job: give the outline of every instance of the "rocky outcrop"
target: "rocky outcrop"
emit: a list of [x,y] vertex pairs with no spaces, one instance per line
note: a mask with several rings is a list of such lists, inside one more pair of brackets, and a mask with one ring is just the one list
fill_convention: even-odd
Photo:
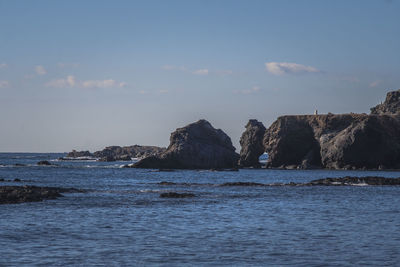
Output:
[[371,109],[371,114],[396,114],[400,113],[400,89],[398,90],[387,93],[384,103],[378,105],[372,108]]
[[275,121],[266,132],[264,139],[264,147],[269,154],[268,165],[272,167],[281,167],[296,166],[296,168],[306,168],[313,167],[337,169],[358,169],[362,168],[371,169],[395,169],[400,168],[400,116],[389,115],[344,114],[338,115],[322,115],[282,116]]
[[213,128],[211,124],[205,120],[200,120],[181,128],[179,128],[171,134],[170,140],[170,144],[166,151],[157,156],[152,156],[145,158],[133,165],[133,167],[138,168],[175,169],[221,169],[236,168],[239,156],[235,151],[230,138],[222,130]]
[[99,161],[129,161],[133,158],[142,158],[154,155],[158,155],[165,151],[165,148],[153,146],[146,146],[134,145],[132,146],[123,146],[125,147],[117,146],[111,146],[107,147],[102,150],[91,153],[88,151],[78,151],[74,150],[68,153],[66,157],[59,158],[61,160],[87,159],[99,159]]
[[260,166],[259,160],[259,156],[264,153],[263,139],[266,129],[262,123],[256,120],[252,119],[247,123],[245,132],[242,135],[240,139],[241,150],[240,152],[239,167],[250,167],[259,168]]
[[135,145],[131,146],[127,146],[123,147],[117,146],[109,146],[102,150],[93,153],[94,157],[108,159],[104,161],[123,160],[121,161],[127,160],[131,160],[131,158],[143,158],[160,154],[165,151],[165,148],[158,147],[154,146],[146,146]]
[[0,186],[0,204],[8,204],[28,202],[32,202],[41,201],[47,199],[55,199],[62,196],[61,192],[62,193],[67,192],[83,192],[83,190],[79,190],[71,188],[44,187],[30,186]]

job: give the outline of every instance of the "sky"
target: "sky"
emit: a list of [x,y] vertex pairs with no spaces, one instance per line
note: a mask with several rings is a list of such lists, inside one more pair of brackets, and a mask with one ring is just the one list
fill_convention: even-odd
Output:
[[282,0],[214,1],[89,1],[42,1],[0,0],[0,152],[65,152],[73,149],[95,151],[110,145],[147,145],[168,146],[171,131],[200,119],[206,119],[229,135],[238,153],[240,137],[248,120],[257,119],[267,127],[279,116],[294,114],[312,114],[316,108],[319,113],[369,113],[369,108],[384,100],[386,93],[400,88],[400,1],[379,0],[291,1]]

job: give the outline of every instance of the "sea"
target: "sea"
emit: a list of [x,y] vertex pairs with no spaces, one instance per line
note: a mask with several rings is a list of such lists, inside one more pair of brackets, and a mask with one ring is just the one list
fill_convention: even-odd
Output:
[[[321,186],[305,187],[283,186],[267,187],[245,186],[223,187],[218,185],[229,182],[283,183],[294,182],[298,183],[326,177],[367,176],[400,177],[400,172],[390,171],[279,170],[265,169],[242,169],[237,172],[227,172],[184,170],[162,172],[146,169],[120,168],[128,162],[62,161],[57,159],[67,154],[41,153],[0,153],[0,178],[13,181],[0,182],[0,185],[27,185],[84,188],[87,193],[64,193],[64,197],[38,202],[0,205],[0,266],[216,266],[400,266],[400,186]],[[194,193],[195,197],[178,199],[160,198],[162,192]],[[49,160],[53,166],[37,166],[37,161]],[[163,181],[177,183],[168,185],[159,183]]]

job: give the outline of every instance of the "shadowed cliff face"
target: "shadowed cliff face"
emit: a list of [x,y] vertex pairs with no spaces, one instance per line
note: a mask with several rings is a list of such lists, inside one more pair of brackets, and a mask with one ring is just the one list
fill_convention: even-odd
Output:
[[249,120],[249,122],[247,123],[245,132],[243,133],[240,139],[241,150],[240,153],[239,166],[244,167],[253,167],[257,168],[260,167],[259,158],[264,152],[263,139],[266,129],[262,123],[255,120]]
[[140,168],[157,168],[180,169],[201,169],[224,168],[232,168],[237,167],[237,163],[239,157],[235,150],[229,137],[222,130],[213,128],[211,124],[205,120],[200,120],[181,128],[179,128],[171,134],[170,140],[170,144],[166,151],[159,156],[152,156],[144,159],[133,165],[133,167]]

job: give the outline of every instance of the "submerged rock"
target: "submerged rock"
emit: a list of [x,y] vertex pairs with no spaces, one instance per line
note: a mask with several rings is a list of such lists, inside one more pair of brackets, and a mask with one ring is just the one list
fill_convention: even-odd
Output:
[[191,193],[185,193],[169,192],[165,192],[167,193],[162,193],[160,194],[160,198],[188,198],[195,197],[195,194]]
[[242,135],[240,139],[241,150],[240,152],[239,167],[251,167],[258,168],[262,165],[259,162],[259,158],[264,152],[263,139],[266,129],[262,123],[254,119],[249,121],[245,127],[246,129]]
[[235,151],[230,138],[222,130],[213,128],[211,124],[205,120],[200,120],[181,128],[179,128],[171,134],[170,140],[170,144],[166,151],[157,156],[151,156],[143,159],[133,165],[134,168],[178,169],[225,169],[236,168],[239,156]]
[[71,188],[42,187],[32,186],[0,186],[0,204],[8,204],[28,202],[32,202],[41,201],[47,199],[55,199],[62,196],[61,193],[66,192],[82,192],[84,191]]

